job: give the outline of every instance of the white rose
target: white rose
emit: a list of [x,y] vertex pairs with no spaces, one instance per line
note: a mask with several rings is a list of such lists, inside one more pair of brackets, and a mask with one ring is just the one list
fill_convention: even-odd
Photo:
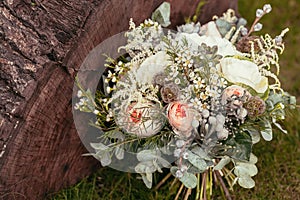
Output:
[[255,63],[245,60],[235,59],[237,58],[232,58],[228,57],[230,58],[223,58],[220,62],[219,67],[220,71],[226,79],[230,82],[235,84],[240,83],[249,86],[259,93],[263,93],[267,90],[268,86],[268,79],[260,74],[258,67]]
[[240,54],[240,52],[236,50],[235,46],[229,41],[226,39],[221,37],[220,33],[218,31],[214,22],[206,24],[204,29],[202,26],[201,28],[205,30],[205,35],[201,36],[197,33],[190,33],[192,34],[186,33],[178,33],[177,38],[180,41],[185,38],[191,46],[193,49],[197,50],[200,45],[204,43],[208,46],[212,47],[213,46],[217,46],[218,48],[217,54],[224,56],[232,55],[236,55]]
[[152,83],[153,77],[157,74],[163,72],[166,67],[172,63],[168,60],[170,59],[166,52],[162,51],[160,51],[156,53],[156,54],[149,57],[145,59],[145,60],[139,67],[136,71],[136,76],[137,82],[141,83],[142,84],[148,83]]

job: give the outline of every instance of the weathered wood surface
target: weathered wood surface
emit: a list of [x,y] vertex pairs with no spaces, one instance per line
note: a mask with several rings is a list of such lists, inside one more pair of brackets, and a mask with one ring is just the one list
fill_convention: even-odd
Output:
[[[80,157],[86,151],[77,135],[72,118],[71,107],[72,89],[75,75],[84,59],[90,50],[105,39],[128,28],[128,22],[131,17],[138,23],[150,16],[151,12],[164,0],[85,0],[81,1],[65,0],[61,1],[57,0],[48,1],[38,0],[34,1],[24,0],[1,0],[0,5],[0,199],[43,199],[50,193],[72,184],[91,173],[99,165],[97,161],[90,157]],[[170,0],[172,7],[172,24],[179,24],[183,22],[183,17],[191,15],[195,9],[198,1],[192,0]],[[210,0],[203,8],[200,19],[202,22],[206,22],[215,14],[220,14],[229,7],[237,8],[237,0]]]

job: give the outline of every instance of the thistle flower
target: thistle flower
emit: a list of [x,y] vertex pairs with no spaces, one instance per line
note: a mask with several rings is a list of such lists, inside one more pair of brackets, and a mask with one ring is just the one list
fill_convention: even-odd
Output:
[[265,102],[262,99],[257,96],[253,97],[252,96],[246,104],[245,103],[245,108],[246,108],[248,112],[248,116],[251,117],[257,117],[261,115],[265,112],[266,106]]
[[255,52],[259,51],[260,49],[257,41],[255,40],[257,40],[261,41],[260,37],[256,36],[245,36],[247,37],[242,37],[239,41],[236,46],[237,50],[241,51],[243,53],[250,53],[251,51],[251,45],[253,42]]
[[175,84],[169,83],[169,84],[162,87],[160,91],[161,93],[162,98],[165,103],[168,103],[178,100],[180,93],[179,87]]

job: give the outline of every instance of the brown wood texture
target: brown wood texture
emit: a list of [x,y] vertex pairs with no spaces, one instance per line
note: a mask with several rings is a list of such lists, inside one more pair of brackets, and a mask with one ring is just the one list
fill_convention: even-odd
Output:
[[[128,28],[128,22],[131,17],[138,23],[150,16],[152,11],[164,0],[85,0],[81,1],[67,0],[37,1],[21,0],[2,0],[0,4],[0,199],[43,199],[50,193],[75,183],[100,166],[97,160],[90,157],[82,157],[81,155],[86,152],[78,136],[72,119],[71,106],[72,91],[75,75],[81,64],[91,49],[107,38]],[[170,0],[172,9],[172,24],[179,24],[183,22],[184,17],[192,14],[199,2],[195,0]],[[237,0],[208,0],[202,11],[200,20],[205,23],[215,14],[220,14],[229,7],[237,9]]]

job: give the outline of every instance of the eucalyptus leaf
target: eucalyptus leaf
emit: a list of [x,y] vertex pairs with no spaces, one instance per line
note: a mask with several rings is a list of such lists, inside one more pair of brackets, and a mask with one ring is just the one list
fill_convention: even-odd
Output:
[[125,138],[124,134],[117,129],[116,129],[112,131],[111,132],[109,135],[110,138],[115,139],[119,139],[123,141]]
[[188,160],[192,165],[196,167],[201,171],[202,171],[202,172],[206,170],[208,166],[207,165],[206,163],[202,158],[195,154],[190,151],[187,151],[188,155]]
[[258,160],[258,158],[252,153],[251,153],[249,162],[253,164],[256,164]]
[[166,27],[170,25],[171,24],[170,19],[170,15],[171,7],[169,2],[163,2],[152,14],[151,20],[155,21],[162,25],[160,26]]
[[252,143],[255,144],[259,142],[260,140],[260,135],[259,131],[253,128],[247,128],[247,130],[250,134],[252,139]]
[[153,164],[157,171],[161,173],[163,172],[161,169],[161,168],[158,163],[154,160],[153,159]]
[[142,162],[145,161],[151,161],[155,159],[158,159],[156,158],[161,156],[161,155],[160,151],[156,150],[145,150],[138,152],[137,157],[138,160]]
[[238,183],[241,187],[249,189],[254,187],[255,185],[255,181],[250,177],[241,177],[243,178],[238,178]]
[[214,170],[220,170],[224,168],[222,167],[224,167],[228,164],[230,163],[231,159],[230,157],[226,156],[225,155],[213,169]]
[[136,172],[141,174],[144,173],[154,173],[157,169],[155,165],[154,165],[152,161],[145,161],[147,162],[142,162],[138,163],[138,164],[135,168],[135,170]]
[[186,172],[185,172],[181,178],[179,180],[186,186],[184,187],[191,188],[195,188],[197,185],[197,178],[194,174]]
[[234,173],[239,177],[250,176],[250,177],[254,176],[258,173],[258,169],[257,168],[254,164],[248,163],[238,163],[234,170]]
[[152,187],[152,174],[148,174],[150,173],[146,174],[141,174],[143,182],[144,182],[147,188],[151,189]]
[[109,147],[108,147],[102,143],[90,143],[91,147],[95,149],[96,150],[100,150],[104,151],[109,149]]
[[270,122],[268,121],[270,120],[265,119],[263,122],[262,120],[260,124],[261,130],[261,134],[264,139],[264,140],[269,141],[271,141],[273,137],[272,131],[272,127]]
[[157,161],[162,167],[169,168],[171,165],[168,161],[160,157],[157,159]]
[[172,166],[170,169],[171,174],[175,177],[176,177],[176,172],[178,169],[178,167],[176,166]]
[[116,147],[115,151],[115,155],[118,160],[120,160],[124,159],[124,149],[121,145],[121,147]]
[[277,123],[275,118],[272,118],[272,121],[275,126],[281,131],[286,134],[287,134],[287,130],[283,129],[281,125],[278,123]]
[[210,160],[212,159],[208,156],[207,152],[203,151],[205,150],[203,149],[199,146],[198,145],[194,147],[190,150],[195,154],[199,156],[199,157],[204,159],[206,160]]
[[232,158],[243,161],[249,161],[251,152],[252,152],[252,140],[250,135],[247,130],[243,132],[241,132],[235,133],[235,136],[230,138],[227,140],[226,140],[224,144],[229,147],[226,152],[225,150],[223,154],[227,155]]
[[98,151],[97,153],[96,151],[96,155],[95,153],[97,159],[100,160],[101,164],[103,167],[106,166],[110,165],[112,160],[111,161],[111,156],[109,152],[105,151]]

